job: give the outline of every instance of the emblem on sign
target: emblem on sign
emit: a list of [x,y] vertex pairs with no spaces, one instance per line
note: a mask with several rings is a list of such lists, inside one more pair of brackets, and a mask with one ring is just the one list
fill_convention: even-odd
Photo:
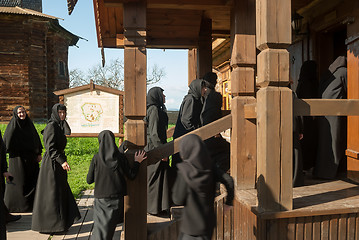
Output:
[[84,115],[85,120],[89,121],[90,122],[96,122],[100,121],[101,116],[103,112],[103,110],[100,103],[85,103],[81,106],[83,117]]

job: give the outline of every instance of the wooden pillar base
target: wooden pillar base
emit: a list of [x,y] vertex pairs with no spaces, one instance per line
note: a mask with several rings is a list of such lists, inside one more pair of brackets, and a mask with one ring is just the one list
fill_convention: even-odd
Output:
[[292,121],[293,121],[291,108],[292,106],[292,91],[288,88],[266,87],[261,89],[257,93],[257,142],[258,174],[257,179],[258,201],[258,207],[266,211],[271,211],[292,210]]
[[256,99],[253,97],[234,97],[231,102],[232,108],[232,120],[231,155],[231,174],[234,179],[235,183],[235,187],[237,191],[243,189],[254,189],[256,180],[256,126],[255,119],[245,119],[244,112],[244,105],[249,104],[256,103]]

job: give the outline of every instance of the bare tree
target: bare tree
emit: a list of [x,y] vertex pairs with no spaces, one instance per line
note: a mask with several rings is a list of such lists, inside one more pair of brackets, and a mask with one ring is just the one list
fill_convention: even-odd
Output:
[[[70,71],[70,87],[80,86],[82,85],[89,84],[91,78],[95,84],[122,90],[124,89],[124,62],[118,58],[113,60],[103,68],[100,63],[88,69],[87,74],[78,69],[74,69]],[[156,83],[160,81],[166,74],[163,68],[160,68],[155,64],[152,68],[148,69],[147,78],[147,85]]]

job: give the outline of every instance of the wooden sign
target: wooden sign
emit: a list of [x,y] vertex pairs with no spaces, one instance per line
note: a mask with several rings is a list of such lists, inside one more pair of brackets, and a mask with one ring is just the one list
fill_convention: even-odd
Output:
[[67,108],[67,121],[71,128],[71,133],[70,137],[94,137],[104,130],[110,130],[118,137],[123,137],[123,92],[115,89],[95,85],[91,82],[89,85],[53,92],[57,95],[60,95],[60,103],[63,103]]

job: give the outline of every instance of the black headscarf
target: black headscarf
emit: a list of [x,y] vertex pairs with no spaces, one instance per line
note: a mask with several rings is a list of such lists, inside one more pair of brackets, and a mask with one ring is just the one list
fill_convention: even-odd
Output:
[[62,131],[63,131],[65,135],[69,135],[71,134],[71,130],[69,125],[68,124],[66,120],[61,121],[60,116],[59,118],[58,111],[61,110],[65,110],[66,112],[66,106],[62,104],[58,103],[57,103],[52,107],[52,111],[51,116],[48,122],[48,123],[53,122],[57,123],[60,127]]
[[213,172],[214,162],[211,158],[207,149],[205,145],[201,139],[197,135],[191,134],[184,137],[181,142],[180,147],[180,155],[183,160],[183,162],[177,164],[178,169],[186,182],[197,194],[201,195],[205,195],[213,190],[211,184],[214,180]]
[[4,134],[4,140],[6,148],[8,152],[12,151],[21,152],[33,152],[40,155],[42,147],[41,142],[36,129],[33,123],[25,112],[26,116],[24,120],[21,120],[18,116],[18,108],[25,108],[22,106],[16,106],[13,110],[13,116],[8,125]]
[[111,131],[107,130],[103,130],[103,131],[99,133],[98,137],[99,145],[98,157],[99,161],[100,162],[106,166],[114,171],[118,168],[118,159],[120,158],[120,154],[119,150],[116,145],[115,141],[115,137],[113,133]]
[[201,99],[202,95],[201,97],[202,86],[204,86],[204,80],[200,79],[195,79],[190,83],[189,88],[188,94],[192,95],[196,100]]
[[214,89],[214,88],[217,83],[217,74],[212,72],[207,72],[203,77],[203,79],[207,82],[209,83],[206,86],[212,89]]
[[155,105],[165,111],[166,111],[166,108],[163,101],[163,89],[159,87],[154,87],[150,89],[147,94],[147,100],[146,98],[147,105],[146,103],[147,108],[147,110],[150,106]]

